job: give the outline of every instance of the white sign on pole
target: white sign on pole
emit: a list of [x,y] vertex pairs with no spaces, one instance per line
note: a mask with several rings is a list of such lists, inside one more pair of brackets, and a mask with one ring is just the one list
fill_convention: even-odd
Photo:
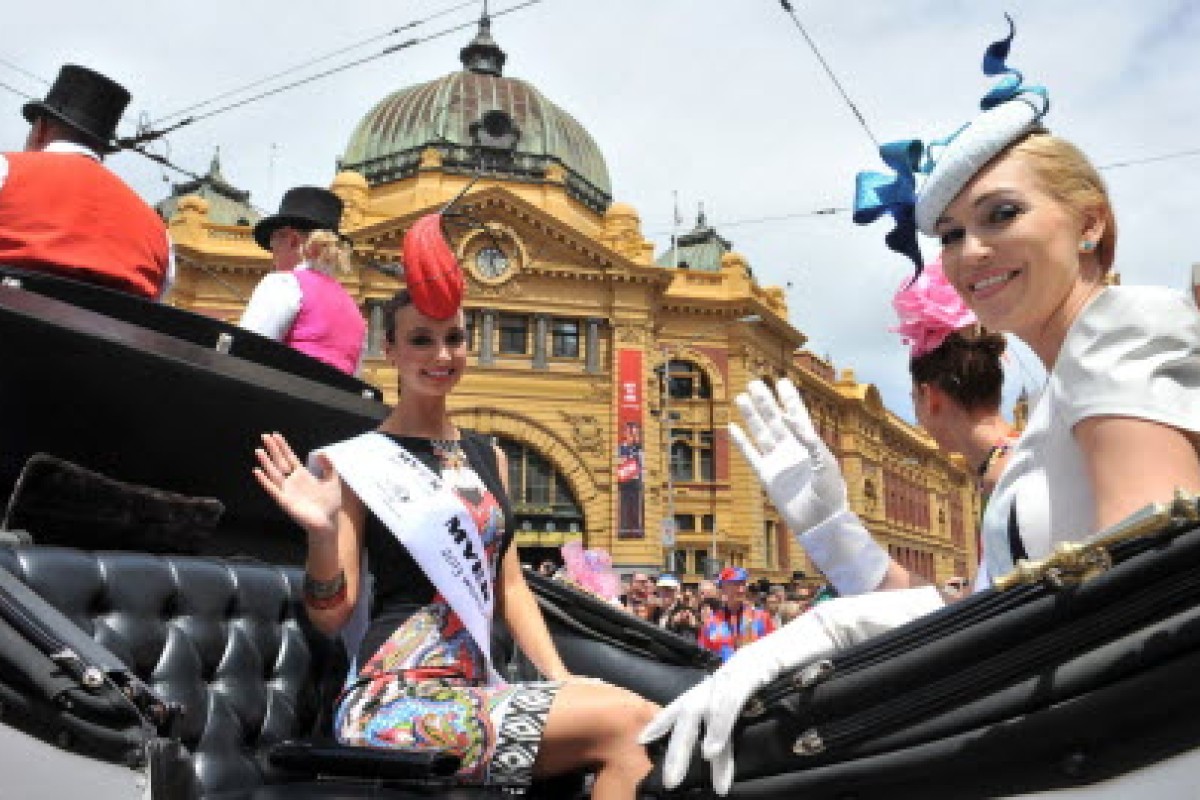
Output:
[[661,544],[665,547],[674,547],[676,540],[676,524],[674,519],[668,518],[664,518],[661,522]]

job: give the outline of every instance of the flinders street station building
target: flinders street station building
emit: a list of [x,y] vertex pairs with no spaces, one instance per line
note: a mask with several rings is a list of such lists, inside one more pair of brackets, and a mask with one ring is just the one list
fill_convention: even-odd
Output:
[[[841,462],[853,508],[899,562],[935,581],[974,571],[980,503],[973,475],[961,459],[940,453],[929,436],[885,409],[876,388],[804,350],[806,336],[790,323],[783,290],[755,282],[748,262],[702,218],[664,254],[643,236],[638,210],[615,200],[604,156],[585,128],[526,81],[504,76],[505,54],[492,39],[486,19],[461,54],[461,69],[429,82],[400,88],[377,103],[351,132],[330,187],[346,204],[341,230],[352,239],[356,271],[341,278],[370,324],[362,377],[395,401],[396,376],[383,359],[382,305],[403,283],[399,247],[412,222],[449,202],[482,170],[460,205],[466,213],[447,227],[467,278],[468,371],[450,401],[455,423],[493,436],[509,457],[509,482],[522,562],[539,563],[572,539],[610,552],[620,572],[670,570],[692,583],[716,566],[744,565],[754,577],[783,583],[798,571],[820,581],[728,436],[727,423],[738,416],[732,400],[752,379],[790,377],[800,388],[822,436]],[[215,157],[207,176],[176,188],[159,206],[176,247],[178,278],[170,301],[178,306],[235,322],[255,285],[271,268],[269,254],[255,246],[250,229],[261,214],[249,205],[249,195],[227,182]],[[496,110],[512,124],[511,141],[488,148]]]

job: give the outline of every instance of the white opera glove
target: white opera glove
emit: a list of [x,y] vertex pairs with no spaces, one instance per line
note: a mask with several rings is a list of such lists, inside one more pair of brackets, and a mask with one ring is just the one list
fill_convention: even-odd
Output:
[[749,436],[733,422],[729,426],[730,434],[781,515],[818,568],[842,595],[856,595],[875,590],[883,579],[891,560],[885,550],[877,544],[856,515],[849,511],[846,486],[837,461],[815,429],[807,409],[792,381],[784,378],[777,383],[778,400],[764,383],[756,380],[734,400],[747,425]]
[[714,790],[722,796],[728,793],[734,778],[733,727],[750,697],[786,671],[802,667],[920,617],[945,605],[936,588],[928,586],[915,589],[874,593],[855,597],[844,597],[824,602],[770,635],[738,650],[718,671],[662,709],[638,737],[643,745],[671,733],[663,764],[663,783],[668,790],[677,787],[685,776],[702,725],[705,731],[701,749],[703,757],[710,762]]

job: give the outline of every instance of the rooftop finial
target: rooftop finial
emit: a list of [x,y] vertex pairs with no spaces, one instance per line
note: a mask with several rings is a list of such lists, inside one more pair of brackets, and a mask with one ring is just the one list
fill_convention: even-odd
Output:
[[696,226],[697,230],[707,227],[706,215],[704,209],[704,204],[701,200],[698,205],[698,212]]
[[460,50],[460,59],[465,69],[472,72],[500,76],[507,56],[492,38],[490,28],[491,23],[486,0],[485,0],[477,34],[470,44]]
[[221,170],[220,149],[219,145],[215,147],[208,174],[203,178],[212,185],[233,188],[224,177]]

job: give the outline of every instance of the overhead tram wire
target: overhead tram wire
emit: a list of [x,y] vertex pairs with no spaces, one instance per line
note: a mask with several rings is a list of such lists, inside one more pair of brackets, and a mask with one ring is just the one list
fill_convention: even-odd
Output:
[[819,62],[853,114],[874,145],[877,150],[880,145],[878,140],[868,125],[864,117],[856,106],[800,21],[789,0],[780,0],[780,4],[784,11],[788,14]]
[[363,46],[397,35],[404,31],[421,25],[466,7],[476,5],[477,0],[466,0],[455,5],[433,13],[423,18],[406,23],[381,34],[376,35],[345,46],[236,88],[221,93],[207,99],[164,115],[155,120],[151,125],[158,125],[165,121],[244,92]]
[[0,64],[35,81],[44,85],[51,85],[49,81],[30,71],[4,58],[0,58]]
[[[274,88],[195,116],[189,116],[160,130],[148,129],[118,142],[123,148],[156,140],[180,128],[321,79],[417,45],[425,43],[477,25],[478,20],[472,20],[423,37],[414,38],[389,47],[378,53],[349,62]],[[546,0],[526,0],[490,15],[495,18],[541,3]]]
[[[834,216],[850,211],[845,207],[825,207],[808,211],[752,218],[715,222],[709,223],[710,228],[722,230],[740,226],[784,221],[795,219],[825,216]],[[657,230],[646,234],[650,236],[662,236],[669,235],[671,231]]]
[[[197,180],[201,179],[202,176],[174,164],[163,156],[150,152],[139,145],[122,146],[122,148],[139,154],[168,168]],[[0,89],[4,89],[28,100],[36,100],[36,97],[14,87],[0,80]]]
[[1113,162],[1097,167],[1098,170],[1104,171],[1127,167],[1178,159],[1181,158],[1200,156],[1200,149],[1190,149],[1175,152],[1117,162]]
[[[356,60],[294,82],[290,83],[194,117],[188,117],[162,130],[154,130],[145,125],[135,136],[119,138],[116,143],[120,149],[134,152],[165,167],[196,180],[201,180],[203,176],[172,163],[167,157],[150,151],[144,146],[165,137],[168,133],[193,123],[337,73],[413,46],[446,36],[477,24],[476,19],[429,35],[400,43],[371,56]],[[159,121],[214,102],[218,99],[236,94],[285,74],[301,69],[304,65],[298,65],[272,77],[263,79],[237,90],[223,94],[161,118]],[[475,0],[471,0],[432,14],[422,19],[399,27],[370,41],[376,40],[474,4]],[[540,3],[545,0],[526,0],[491,14],[492,18],[503,16]],[[31,95],[1,81],[0,87],[26,99],[37,99]],[[365,43],[361,42],[313,60],[308,64],[317,63]],[[30,73],[26,73],[40,81],[46,81]],[[26,71],[9,64],[13,68],[20,72]]]
[[[725,229],[746,225],[760,224],[823,216],[837,216],[851,211],[848,207],[826,207],[813,210],[776,215],[716,222],[711,223],[711,227]],[[1174,152],[1107,163],[1096,167],[1097,171],[1108,171],[1123,168],[1186,158],[1200,157],[1200,147]],[[669,231],[657,230],[647,234],[653,236],[669,235]]]
[[[166,156],[151,152],[142,145],[138,144],[133,144],[126,146],[122,146],[121,149],[138,154],[164,167],[168,168],[197,181],[202,181],[204,176],[179,166],[170,161]],[[164,175],[164,182],[166,179]]]
[[31,95],[12,86],[0,80],[0,88],[4,89],[28,100],[36,99]]

